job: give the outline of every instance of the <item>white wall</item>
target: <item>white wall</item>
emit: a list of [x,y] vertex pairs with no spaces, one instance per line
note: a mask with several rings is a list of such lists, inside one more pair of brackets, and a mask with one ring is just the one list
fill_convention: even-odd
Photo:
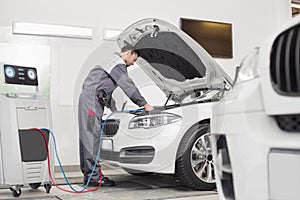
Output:
[[[31,43],[45,44],[51,46],[51,100],[53,119],[53,128],[56,135],[62,162],[67,165],[78,164],[78,139],[75,122],[73,116],[73,97],[75,81],[81,66],[85,59],[96,46],[102,43],[102,34],[103,28],[124,29],[128,25],[140,19],[148,17],[156,17],[172,23],[178,26],[180,17],[228,22],[233,24],[234,59],[216,59],[232,77],[235,68],[248,51],[258,44],[269,34],[281,24],[290,17],[289,0],[253,0],[249,1],[241,0],[199,0],[181,1],[177,0],[169,1],[156,0],[146,1],[137,0],[125,1],[111,1],[89,0],[84,1],[68,0],[0,0],[0,42]],[[41,23],[59,24],[85,26],[93,27],[94,39],[90,40],[59,38],[52,38],[32,36],[12,36],[7,30],[11,30],[11,25],[13,20]]]

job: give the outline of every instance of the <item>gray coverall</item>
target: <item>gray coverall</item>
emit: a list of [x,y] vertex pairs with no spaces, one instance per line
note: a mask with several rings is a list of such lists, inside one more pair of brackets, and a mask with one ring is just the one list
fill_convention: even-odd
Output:
[[[118,53],[114,53],[111,58],[101,64],[94,67],[89,73],[86,79],[85,79],[79,101],[78,113],[80,141],[80,164],[81,170],[84,175],[84,181],[86,181],[90,175],[94,166],[96,157],[98,151],[101,128],[101,122],[104,106],[100,99],[106,99],[110,105],[112,111],[116,111],[115,103],[111,95],[118,85],[132,101],[139,106],[144,106],[146,102],[130,77],[128,76],[126,63],[123,60]],[[100,174],[100,167],[97,167],[92,176],[91,181],[98,181]]]

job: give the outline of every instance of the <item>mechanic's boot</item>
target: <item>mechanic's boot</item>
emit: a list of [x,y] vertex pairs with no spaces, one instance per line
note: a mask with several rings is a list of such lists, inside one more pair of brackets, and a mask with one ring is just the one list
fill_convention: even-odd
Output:
[[[106,187],[116,186],[115,185],[115,181],[111,180],[108,178],[107,177],[103,177],[101,186]],[[91,180],[88,185],[90,187],[98,187],[100,183],[100,180],[96,181]],[[86,185],[87,181],[84,181],[84,185]]]
[[115,186],[115,181],[111,180],[107,177],[103,177],[101,186],[108,187]]

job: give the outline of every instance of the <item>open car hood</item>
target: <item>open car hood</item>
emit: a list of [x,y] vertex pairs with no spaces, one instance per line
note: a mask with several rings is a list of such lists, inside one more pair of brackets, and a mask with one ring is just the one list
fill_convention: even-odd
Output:
[[145,72],[168,97],[177,103],[180,103],[185,97],[194,93],[200,90],[205,90],[210,88],[219,89],[223,89],[231,85],[232,81],[227,74],[216,62],[199,44],[178,28],[173,25],[159,19],[149,18],[137,22],[131,25],[121,33],[117,40],[119,47],[130,45],[136,50],[137,50],[140,56],[136,62],[137,65],[142,68]]

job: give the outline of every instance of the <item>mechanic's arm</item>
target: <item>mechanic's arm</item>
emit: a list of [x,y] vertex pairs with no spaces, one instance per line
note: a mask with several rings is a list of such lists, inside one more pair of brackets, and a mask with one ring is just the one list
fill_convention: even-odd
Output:
[[121,64],[118,65],[112,69],[110,75],[117,84],[124,92],[136,105],[144,107],[146,111],[150,111],[154,109],[153,108],[150,104],[149,105],[139,91],[138,89],[132,80],[128,75],[126,66]]

